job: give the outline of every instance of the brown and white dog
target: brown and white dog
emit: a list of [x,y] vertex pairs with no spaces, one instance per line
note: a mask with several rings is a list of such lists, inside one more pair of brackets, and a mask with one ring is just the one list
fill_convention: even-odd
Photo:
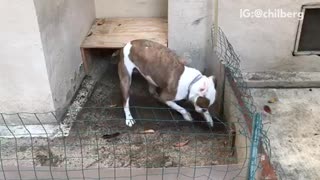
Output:
[[[191,115],[182,107],[175,103],[175,101],[186,99],[192,102],[197,112],[202,114],[210,126],[213,127],[213,121],[209,113],[208,108],[215,102],[216,92],[213,75],[209,77],[202,75],[201,71],[185,66],[182,58],[178,56],[168,48],[158,43],[147,40],[133,40],[125,45],[120,52],[120,61],[118,65],[118,71],[123,98],[124,102],[123,102],[126,121],[126,125],[131,127],[135,122],[131,114],[129,107],[129,91],[131,83],[131,77],[134,69],[136,68],[149,83],[149,92],[157,99],[177,111],[188,121],[192,121]],[[157,93],[156,88],[160,89],[160,93]]]

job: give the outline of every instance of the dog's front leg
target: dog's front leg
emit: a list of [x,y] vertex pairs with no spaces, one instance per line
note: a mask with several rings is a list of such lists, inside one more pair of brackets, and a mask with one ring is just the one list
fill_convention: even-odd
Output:
[[165,103],[170,107],[173,109],[174,109],[179,112],[183,116],[185,120],[190,121],[192,121],[192,118],[190,113],[185,110],[187,109],[185,109],[174,102],[172,101],[166,101]]
[[126,125],[130,127],[132,127],[134,125],[135,121],[132,116],[130,111],[129,104],[129,98],[127,98],[124,108],[125,115],[126,119]]
[[202,114],[207,122],[212,128],[213,126],[213,120],[209,112],[210,111],[207,111],[203,113]]

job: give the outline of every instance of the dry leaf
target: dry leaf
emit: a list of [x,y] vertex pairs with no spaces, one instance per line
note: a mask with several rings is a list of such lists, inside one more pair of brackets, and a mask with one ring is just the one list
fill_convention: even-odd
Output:
[[186,141],[178,143],[177,143],[173,146],[178,147],[182,147],[188,144],[189,142],[189,140],[186,140]]
[[116,107],[118,105],[115,104],[111,104],[113,105],[109,105],[109,107]]
[[91,30],[87,35],[87,37],[91,36],[93,34]]
[[270,99],[269,98],[268,103],[274,103],[278,101],[278,99],[274,97]]
[[98,19],[97,25],[99,26],[105,23],[105,20],[104,19],[100,19],[99,21]]
[[265,105],[263,108],[265,112],[270,113],[268,114],[272,114],[271,109],[269,106]]
[[149,130],[145,130],[140,133],[147,134],[154,134],[156,132],[152,129],[147,129]]

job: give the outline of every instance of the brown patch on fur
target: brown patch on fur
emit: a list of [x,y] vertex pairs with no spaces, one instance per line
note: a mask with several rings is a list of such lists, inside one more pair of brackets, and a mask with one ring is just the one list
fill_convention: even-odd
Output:
[[201,97],[201,96],[197,98],[196,102],[197,106],[201,107],[202,108],[208,108],[210,103],[209,99],[208,99],[204,97]]
[[126,100],[129,96],[130,81],[131,81],[129,74],[124,64],[124,59],[122,49],[120,55],[120,60],[118,66],[118,73],[120,80],[120,85],[122,93],[123,99],[123,105],[125,105],[126,101]]
[[160,98],[164,101],[168,101],[174,99],[177,92],[177,88],[180,77],[184,70],[184,63],[182,58],[177,55],[170,49],[158,43],[152,41],[146,40],[133,40],[131,42],[132,46],[130,52],[129,57],[134,64],[138,67],[145,77],[150,77],[158,86],[161,90]]

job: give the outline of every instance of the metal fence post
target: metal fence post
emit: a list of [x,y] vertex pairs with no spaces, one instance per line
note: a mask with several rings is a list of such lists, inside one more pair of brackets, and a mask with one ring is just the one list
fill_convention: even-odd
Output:
[[252,131],[252,137],[250,153],[249,170],[248,174],[249,180],[254,180],[255,178],[256,171],[258,167],[258,150],[260,141],[261,133],[262,118],[260,113],[255,113],[254,118],[253,126]]

